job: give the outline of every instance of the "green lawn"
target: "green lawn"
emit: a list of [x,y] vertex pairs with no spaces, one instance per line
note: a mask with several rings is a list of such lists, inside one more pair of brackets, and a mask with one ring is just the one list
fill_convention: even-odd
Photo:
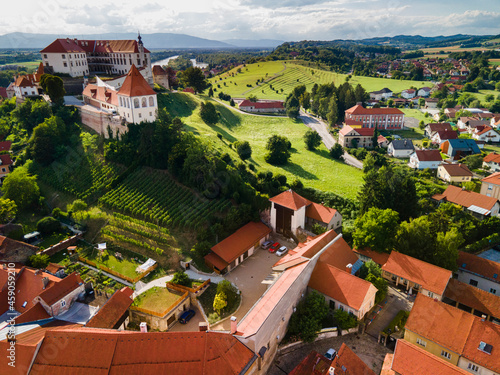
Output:
[[486,95],[492,94],[496,100],[499,95],[500,97],[500,92],[499,92],[495,90],[479,90],[479,92],[477,93],[470,93],[474,96],[484,105],[486,103]]
[[128,258],[123,254],[123,260],[120,259],[114,256],[114,252],[108,249],[108,255],[104,255],[101,260],[98,256],[98,250],[94,248],[79,254],[83,257],[99,265],[102,265],[122,275],[126,276],[130,278],[134,278],[138,276],[138,273],[134,270],[141,264]]
[[[304,134],[308,129],[302,122],[284,118],[244,115],[214,101],[217,110],[221,113],[221,121],[214,126],[208,126],[201,120],[198,110],[200,99],[190,94],[176,93],[178,94],[169,94],[159,100],[160,105],[164,104],[172,115],[182,117],[188,130],[210,142],[223,153],[228,152],[234,159],[238,160],[238,156],[229,144],[237,140],[247,140],[252,148],[252,157],[250,162],[254,164],[258,170],[268,170],[285,175],[290,182],[297,177],[307,186],[326,191],[331,191],[348,198],[355,198],[358,190],[362,184],[363,171],[334,160],[330,157],[326,148],[323,144],[315,151],[306,150],[303,139]],[[292,142],[292,154],[290,162],[286,165],[281,167],[269,165],[264,159],[266,143],[269,137],[274,134],[285,135]],[[223,136],[222,141],[217,138],[217,132]]]
[[67,238],[68,238],[69,235],[65,233],[55,233],[49,236],[45,236],[42,241],[38,246],[42,249],[42,248],[45,249],[58,243],[62,241]]
[[142,308],[159,313],[163,313],[177,301],[181,296],[180,294],[173,293],[169,291],[166,287],[154,287],[141,294],[134,299],[134,305],[138,307]]

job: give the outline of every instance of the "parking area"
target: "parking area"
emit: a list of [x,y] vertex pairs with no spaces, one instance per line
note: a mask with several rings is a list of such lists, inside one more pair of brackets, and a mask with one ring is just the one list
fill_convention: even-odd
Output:
[[195,314],[188,323],[184,324],[177,322],[173,327],[169,329],[169,331],[174,332],[195,332],[199,330],[199,323],[201,322],[205,322],[205,320],[202,313],[201,313],[196,305],[191,305],[191,309],[195,311]]

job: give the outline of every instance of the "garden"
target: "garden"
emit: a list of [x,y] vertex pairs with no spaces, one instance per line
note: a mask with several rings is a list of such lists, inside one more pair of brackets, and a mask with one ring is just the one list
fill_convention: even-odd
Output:
[[213,324],[223,319],[228,317],[238,309],[241,301],[241,296],[238,290],[227,280],[223,280],[219,284],[211,283],[201,296],[197,297],[201,304],[208,318],[208,323]]
[[158,314],[162,314],[169,308],[177,302],[181,297],[180,293],[173,292],[165,287],[154,287],[142,293],[134,299],[133,306],[154,312]]

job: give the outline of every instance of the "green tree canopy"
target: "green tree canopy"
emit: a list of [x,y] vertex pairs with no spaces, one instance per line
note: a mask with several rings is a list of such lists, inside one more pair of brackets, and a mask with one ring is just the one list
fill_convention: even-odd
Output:
[[62,103],[65,94],[64,83],[60,77],[48,74],[42,74],[40,81],[40,85],[45,92],[50,98],[53,103]]
[[5,223],[11,220],[16,217],[17,211],[17,206],[15,202],[13,200],[5,198],[0,198],[0,224]]
[[335,143],[333,147],[331,148],[329,152],[330,156],[334,159],[339,160],[343,157],[344,151],[342,147],[339,143]]
[[50,259],[48,255],[46,254],[35,254],[30,256],[28,260],[28,264],[35,268],[40,269],[44,269],[48,266]]
[[37,222],[37,231],[38,231],[43,235],[49,235],[55,232],[56,232],[60,231],[61,227],[61,223],[56,219],[52,217],[48,216],[41,219]]
[[5,179],[1,188],[5,198],[14,201],[17,206],[21,209],[25,209],[29,206],[37,203],[40,196],[39,188],[36,181],[36,176],[31,176],[25,167],[17,167],[13,172],[9,173]]
[[248,141],[236,141],[234,144],[236,151],[241,159],[245,160],[250,158],[252,154],[252,150],[250,145]]
[[12,111],[12,116],[19,124],[22,128],[26,130],[30,134],[36,126],[44,122],[48,118],[52,116],[52,110],[50,106],[46,101],[42,100],[37,100],[27,99],[26,101],[16,107],[14,111]]
[[312,292],[307,295],[306,298],[299,303],[296,310],[291,317],[288,328],[290,334],[299,336],[304,342],[312,342],[317,337],[318,333],[321,329],[321,323],[328,313],[328,307],[323,296],[313,290]]
[[398,213],[390,209],[383,210],[375,207],[372,207],[364,214],[356,219],[355,224],[355,230],[353,234],[353,246],[360,249],[367,247],[379,252],[391,252],[393,247],[393,241],[398,229],[398,223],[399,217]]
[[304,135],[304,141],[307,149],[312,151],[316,149],[321,143],[321,137],[317,131],[315,130],[309,129]]
[[219,120],[219,116],[215,107],[212,102],[202,102],[200,108],[200,116],[205,123],[209,125],[215,125]]
[[176,271],[174,275],[171,282],[175,284],[184,286],[189,287],[191,287],[192,283],[188,275],[183,271]]
[[47,165],[54,161],[60,154],[61,147],[64,149],[66,130],[66,126],[62,119],[56,116],[52,116],[34,128],[32,137],[30,138],[29,145],[29,155],[36,161],[44,165]]
[[277,135],[273,135],[267,140],[266,148],[268,152],[265,156],[265,161],[271,164],[276,165],[283,165],[287,163],[291,156],[289,150],[291,146],[290,141],[286,137]]
[[194,67],[190,67],[185,70],[179,74],[179,78],[182,85],[186,87],[192,87],[195,91],[195,93],[200,93],[209,87],[209,85],[205,77],[203,72],[200,68]]
[[214,299],[213,305],[214,311],[215,309],[220,316],[221,310],[222,310],[226,307],[228,303],[227,304],[226,295],[222,292],[218,293],[217,293]]

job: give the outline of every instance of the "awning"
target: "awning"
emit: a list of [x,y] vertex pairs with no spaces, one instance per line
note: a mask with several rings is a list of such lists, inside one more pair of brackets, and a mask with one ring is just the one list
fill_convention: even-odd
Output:
[[481,215],[487,216],[488,215],[492,212],[491,211],[481,207],[473,205],[472,205],[468,207],[468,211],[469,210],[473,212],[477,213]]
[[210,252],[209,254],[204,257],[206,263],[210,264],[216,268],[221,271],[225,269],[229,264],[226,262],[216,254],[214,252]]

